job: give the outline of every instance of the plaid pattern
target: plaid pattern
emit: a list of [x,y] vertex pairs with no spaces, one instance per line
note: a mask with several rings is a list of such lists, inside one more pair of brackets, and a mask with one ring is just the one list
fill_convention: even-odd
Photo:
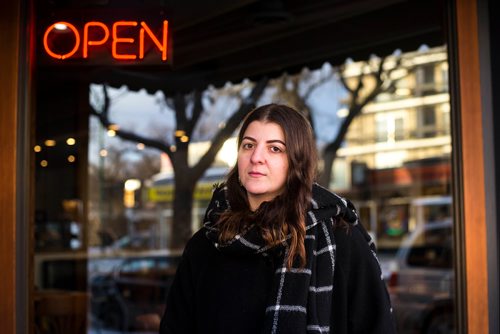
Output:
[[310,211],[306,214],[306,235],[305,239],[306,257],[306,265],[303,269],[294,265],[289,270],[286,266],[288,247],[287,240],[283,240],[281,247],[269,248],[253,227],[224,244],[217,243],[218,230],[214,225],[220,213],[231,208],[225,197],[225,192],[223,188],[216,189],[213,198],[206,215],[204,225],[208,237],[220,251],[236,254],[254,254],[264,256],[278,256],[279,259],[272,290],[266,311],[266,319],[262,333],[332,333],[331,314],[332,297],[334,292],[333,279],[335,267],[336,247],[333,231],[336,219],[342,218],[353,225],[358,223],[357,215],[352,205],[342,198],[315,184],[313,188],[313,198]]

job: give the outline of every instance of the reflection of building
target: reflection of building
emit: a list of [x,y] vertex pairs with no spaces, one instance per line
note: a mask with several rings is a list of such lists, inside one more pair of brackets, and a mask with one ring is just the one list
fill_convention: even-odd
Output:
[[419,58],[405,66],[416,66],[415,71],[399,81],[394,93],[380,93],[376,101],[366,106],[360,116],[354,120],[347,135],[344,147],[338,151],[339,160],[347,166],[362,162],[369,169],[396,168],[402,166],[404,162],[445,156],[449,157],[451,153],[450,122],[446,50],[442,48],[435,48],[428,51],[411,53],[402,57],[407,58]]
[[[362,114],[353,121],[346,137],[345,144],[338,152],[338,158],[334,169],[334,181],[332,188],[340,190],[356,200],[361,207],[371,207],[366,217],[379,238],[402,236],[408,232],[409,206],[412,198],[450,195],[451,162],[450,110],[448,88],[448,65],[446,51],[444,47],[430,49],[401,55],[401,68],[394,72],[408,73],[397,82],[394,91],[380,93],[374,101],[365,107]],[[354,63],[347,70],[349,80],[358,76],[361,70],[359,63]],[[340,175],[335,172],[340,170],[345,170]],[[367,80],[367,86],[374,83]],[[387,63],[392,62],[389,56]]]

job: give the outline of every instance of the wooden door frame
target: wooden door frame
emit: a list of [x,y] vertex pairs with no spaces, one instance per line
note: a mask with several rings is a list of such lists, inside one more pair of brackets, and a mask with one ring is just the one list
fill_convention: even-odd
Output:
[[16,1],[2,1],[0,5],[0,10],[2,17],[0,21],[0,44],[5,52],[0,52],[1,75],[0,86],[0,181],[1,188],[0,195],[0,267],[3,271],[0,277],[0,319],[2,325],[2,332],[9,333],[16,333],[16,308],[17,304],[16,293],[16,200],[17,196],[16,187],[17,136],[18,116],[18,85],[20,18],[20,3]]
[[0,44],[2,48],[0,55],[0,195],[0,266],[2,273],[0,280],[0,319],[2,326],[2,333],[29,333],[32,325],[32,315],[29,298],[32,287],[32,271],[30,267],[30,251],[32,234],[29,222],[32,215],[30,206],[32,195],[30,189],[32,178],[30,162],[30,140],[31,134],[30,127],[31,85],[32,69],[34,58],[32,52],[33,48],[34,24],[32,20],[32,0],[27,0],[0,1]]
[[[489,212],[495,209],[491,204],[495,197],[492,147],[491,90],[489,77],[484,77],[490,65],[483,51],[489,41],[482,40],[484,31],[479,25],[480,16],[485,15],[479,11],[486,1],[478,0],[458,0],[453,3],[452,18],[454,40],[451,43],[452,51],[456,57],[456,103],[458,123],[455,129],[458,134],[454,136],[454,149],[459,152],[455,154],[457,207],[455,211],[461,219],[456,220],[463,223],[457,226],[458,233],[457,274],[459,317],[459,329],[465,333],[488,333],[498,327],[498,320],[489,317],[496,317],[497,310],[492,306],[497,304],[498,292],[491,277],[497,277],[497,268],[490,259],[497,256],[491,245],[497,242],[496,233],[492,233],[492,228],[496,226],[496,212]],[[486,183],[487,177],[491,180]]]

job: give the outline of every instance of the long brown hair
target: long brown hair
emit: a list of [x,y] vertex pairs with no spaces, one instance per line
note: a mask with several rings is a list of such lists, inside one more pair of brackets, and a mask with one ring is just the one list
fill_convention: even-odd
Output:
[[305,214],[310,205],[312,193],[312,187],[316,173],[317,161],[317,153],[312,129],[307,119],[297,111],[285,105],[269,104],[257,108],[247,115],[243,123],[238,136],[238,149],[246,130],[252,121],[258,121],[274,123],[280,126],[284,133],[289,168],[284,192],[269,202],[263,202],[255,212],[250,211],[246,190],[240,185],[237,164],[229,173],[226,181],[228,201],[232,209],[222,214],[218,222],[220,242],[226,242],[245,230],[252,224],[256,224],[266,245],[271,246],[279,244],[289,235],[289,249],[286,266],[291,267],[297,256],[301,267],[305,266],[306,259],[304,241],[306,232],[305,227]]

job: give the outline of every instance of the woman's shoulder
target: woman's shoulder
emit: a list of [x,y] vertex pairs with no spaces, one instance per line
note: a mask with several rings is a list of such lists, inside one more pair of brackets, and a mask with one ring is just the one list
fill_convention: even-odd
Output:
[[206,234],[207,233],[206,229],[203,227],[196,232],[195,232],[186,245],[183,256],[191,258],[201,256],[215,249],[215,248],[208,238]]
[[358,223],[358,216],[355,207],[348,199],[344,198],[339,195],[320,185],[315,183],[312,190],[312,208],[314,213],[320,218],[332,218],[341,219],[347,223],[352,225]]

